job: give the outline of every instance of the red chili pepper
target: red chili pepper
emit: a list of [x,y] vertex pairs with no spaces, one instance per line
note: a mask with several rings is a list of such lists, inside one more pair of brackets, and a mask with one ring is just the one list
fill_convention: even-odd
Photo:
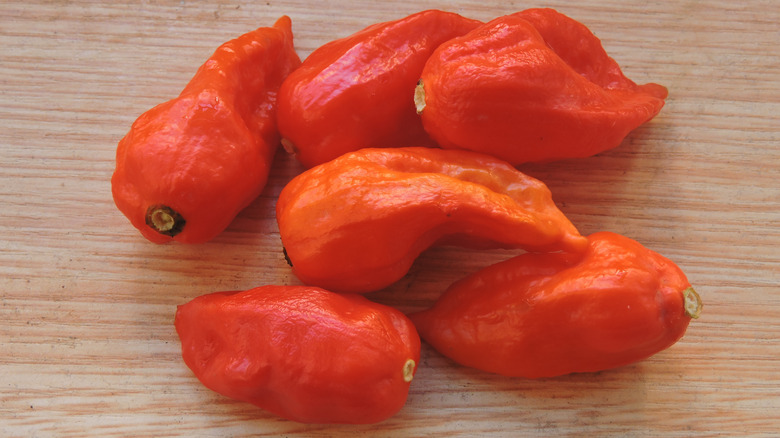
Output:
[[141,115],[118,145],[115,172],[112,178],[113,197],[117,206],[146,238],[158,244],[174,240],[186,243],[198,243],[210,240],[226,228],[236,215],[260,194],[266,182],[273,157],[280,141],[275,122],[276,98],[281,81],[301,62],[294,50],[290,19],[282,16],[272,28],[260,28],[223,44],[200,68],[178,97],[155,107]]
[[524,254],[484,269],[452,285],[430,309],[410,315],[423,339],[444,355],[463,365],[503,375],[533,378],[610,369],[639,361],[671,346],[683,336],[691,319],[699,317],[701,301],[681,270],[670,260],[626,237],[606,231],[589,236],[590,246],[584,257],[570,254]]
[[439,46],[425,65],[415,97],[425,129],[442,147],[470,149],[493,155],[514,164],[589,156],[618,146],[629,132],[653,118],[661,109],[667,94],[666,88],[657,84],[637,85],[624,76],[616,62],[607,55],[597,37],[584,25],[551,9],[531,9],[490,21],[461,37],[455,38]]
[[205,386],[228,397],[250,403],[281,417],[304,423],[375,423],[393,416],[405,404],[410,384],[419,362],[420,340],[412,323],[398,310],[372,302],[360,295],[338,294],[314,287],[298,286],[264,286],[241,292],[217,293],[201,296],[177,308],[175,326],[181,340],[183,360]]
[[355,151],[310,169],[294,178],[280,193],[276,208],[280,235],[295,274],[304,282],[338,292],[368,292],[378,290],[402,278],[420,253],[433,245],[442,244],[482,248],[489,247],[520,248],[533,251],[583,251],[588,243],[554,203],[549,189],[541,182],[518,171],[507,163],[486,155],[465,151],[430,148],[381,148]]
[[279,128],[284,138],[283,143],[307,168],[323,163],[347,152],[367,147],[434,146],[416,114],[412,96],[424,64],[430,54],[441,43],[475,28],[479,23],[456,14],[437,10],[428,10],[397,20],[373,25],[348,37],[328,43],[311,53],[301,66],[286,79],[280,91],[279,106]]

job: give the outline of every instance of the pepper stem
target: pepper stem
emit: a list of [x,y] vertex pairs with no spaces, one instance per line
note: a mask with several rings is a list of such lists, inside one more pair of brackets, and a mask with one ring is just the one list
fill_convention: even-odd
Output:
[[294,143],[290,140],[286,138],[282,138],[281,143],[283,148],[288,154],[295,155],[298,153],[298,150]]
[[411,382],[414,376],[414,374],[416,363],[413,359],[409,358],[405,363],[402,368],[403,378],[405,382]]
[[168,206],[162,205],[153,205],[148,208],[145,217],[145,221],[147,225],[159,233],[171,237],[175,236],[182,231],[186,222],[180,214]]
[[424,86],[422,80],[419,80],[415,88],[414,97],[414,101],[416,108],[417,114],[421,114],[426,106],[426,99]]
[[283,245],[283,253],[285,260],[290,267],[293,267],[293,264],[287,252],[285,247]]
[[702,301],[700,297],[693,287],[689,287],[683,291],[685,314],[694,319],[699,318],[703,305]]

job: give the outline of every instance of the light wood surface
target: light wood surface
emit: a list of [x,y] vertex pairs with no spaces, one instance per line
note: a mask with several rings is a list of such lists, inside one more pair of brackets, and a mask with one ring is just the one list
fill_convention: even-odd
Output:
[[[492,0],[470,1],[140,1],[125,2],[9,0],[0,4],[0,437],[167,436],[723,436],[772,435],[780,431],[780,182],[780,58],[780,3],[773,1],[553,1],[538,5]],[[279,419],[249,405],[230,400],[204,388],[182,362],[173,322],[176,305],[212,291],[246,289],[263,284],[297,284],[283,258],[273,210],[276,194],[301,168],[284,153],[279,153],[266,191],[215,241],[199,246],[155,245],[145,241],[113,205],[109,187],[116,145],[138,114],[178,93],[204,59],[222,42],[288,14],[292,18],[297,48],[302,57],[329,40],[345,36],[376,22],[392,20],[423,9],[440,8],[484,20],[532,6],[551,6],[591,27],[632,80],[665,84],[671,90],[666,106],[655,120],[632,133],[620,147],[592,158],[521,167],[548,184],[558,204],[584,234],[606,229],[622,233],[671,258],[682,267],[705,301],[703,313],[678,344],[643,362],[612,371],[538,380],[509,379],[459,367],[424,345],[421,364],[404,409],[390,421],[368,426],[303,425]],[[447,286],[462,275],[515,254],[510,251],[470,251],[440,247],[424,253],[405,279],[370,298],[410,311],[430,305]]]

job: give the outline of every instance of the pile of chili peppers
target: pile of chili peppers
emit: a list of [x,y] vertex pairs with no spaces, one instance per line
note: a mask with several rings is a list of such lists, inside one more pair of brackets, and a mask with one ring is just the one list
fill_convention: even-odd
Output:
[[[151,242],[202,243],[214,238],[262,191],[279,144],[307,168],[281,191],[275,210],[283,248],[293,271],[304,285],[268,285],[241,292],[219,292],[195,298],[177,309],[174,323],[181,340],[183,360],[205,386],[228,397],[252,403],[276,415],[306,423],[376,423],[401,410],[419,362],[421,339],[458,364],[507,376],[534,378],[611,369],[644,359],[676,343],[702,308],[701,300],[676,264],[630,238],[606,231],[583,236],[554,203],[546,184],[517,171],[518,164],[590,156],[619,145],[629,132],[653,118],[662,109],[668,90],[657,84],[638,85],[626,77],[586,26],[552,9],[529,9],[484,23],[449,12],[430,10],[370,27],[320,47],[301,62],[294,49],[291,21],[286,17],[225,43],[204,63],[179,96],[140,115],[118,146],[112,189],[116,205]],[[419,254],[434,245],[523,249],[520,255],[486,268],[451,285],[431,308],[408,315],[362,296],[401,280]]]

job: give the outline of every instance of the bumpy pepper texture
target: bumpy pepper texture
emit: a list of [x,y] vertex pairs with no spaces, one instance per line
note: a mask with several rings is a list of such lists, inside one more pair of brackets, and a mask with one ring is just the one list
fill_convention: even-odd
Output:
[[116,156],[116,169],[112,178],[112,191],[116,205],[150,242],[161,243],[175,240],[185,243],[200,243],[210,240],[226,228],[238,213],[260,194],[266,182],[273,157],[280,141],[276,125],[276,98],[281,82],[301,62],[294,50],[290,19],[282,16],[273,27],[263,27],[225,43],[202,65],[178,97],[155,107],[141,115],[133,124],[129,132],[119,143]]
[[481,247],[523,248],[532,251],[560,251],[581,252],[587,247],[587,241],[556,206],[549,190],[543,183],[518,171],[507,163],[486,155],[467,151],[426,148],[380,148],[355,151],[308,170],[292,180],[281,192],[277,204],[277,220],[282,241],[294,272],[303,282],[338,292],[371,292],[389,285],[403,277],[421,252],[435,244]]
[[201,296],[178,307],[174,324],[181,340],[183,360],[205,386],[228,397],[248,402],[283,418],[305,423],[375,423],[391,417],[405,405],[410,384],[419,361],[420,339],[411,321],[398,310],[372,302],[360,295],[336,294],[322,289],[302,286],[264,286],[241,292],[217,293]]
[[584,257],[568,254],[524,254],[484,269],[452,285],[430,309],[410,315],[422,338],[443,354],[463,365],[503,375],[532,378],[556,376],[576,372],[591,372],[614,368],[642,360],[671,346],[683,336],[691,319],[699,316],[701,301],[683,273],[673,262],[633,240],[615,233],[602,232],[589,235],[589,247]]
[[429,10],[411,15],[402,19],[373,25],[350,36],[328,43],[311,53],[299,68],[288,77],[281,87],[279,101],[279,127],[285,148],[294,153],[299,161],[308,167],[323,163],[344,153],[366,147],[429,146],[433,145],[416,114],[411,97],[425,62],[436,47],[450,38],[464,34],[480,23],[449,12]]
[[491,154],[514,164],[590,156],[618,146],[630,131],[653,118],[662,109],[667,93],[666,87],[656,84],[638,85],[624,76],[616,62],[608,56],[597,37],[582,24],[551,9],[531,9],[492,20],[465,35],[440,45],[425,65],[415,98],[425,128],[442,147],[469,149]]

